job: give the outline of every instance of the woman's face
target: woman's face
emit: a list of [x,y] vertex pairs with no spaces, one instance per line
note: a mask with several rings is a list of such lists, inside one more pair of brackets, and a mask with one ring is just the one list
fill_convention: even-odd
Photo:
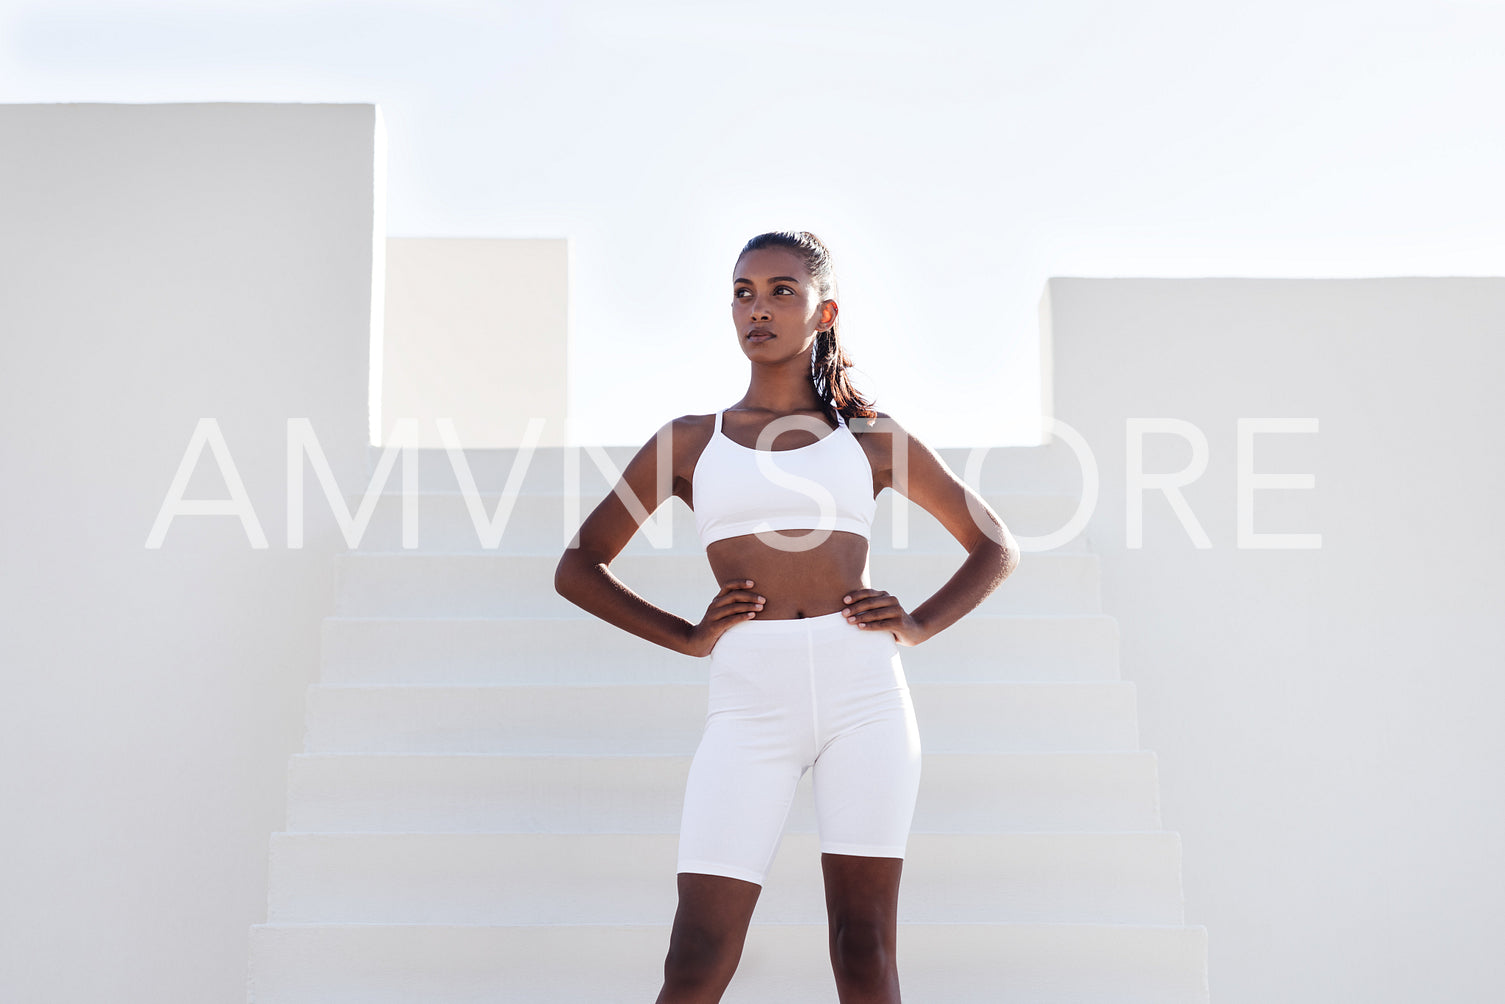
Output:
[[[772,362],[800,354],[809,355],[818,330],[828,327],[835,318],[835,300],[820,300],[799,254],[783,248],[764,248],[748,252],[739,259],[734,270],[732,310],[733,320],[743,352],[753,359]],[[754,334],[754,329],[766,329],[769,335]]]

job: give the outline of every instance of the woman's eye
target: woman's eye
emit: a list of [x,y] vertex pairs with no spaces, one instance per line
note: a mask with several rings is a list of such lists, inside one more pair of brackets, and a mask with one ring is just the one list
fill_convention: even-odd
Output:
[[[775,288],[775,292],[784,291],[794,295],[796,291],[789,287],[781,285]],[[734,292],[734,298],[742,298],[742,295],[751,291],[744,289],[739,289]]]

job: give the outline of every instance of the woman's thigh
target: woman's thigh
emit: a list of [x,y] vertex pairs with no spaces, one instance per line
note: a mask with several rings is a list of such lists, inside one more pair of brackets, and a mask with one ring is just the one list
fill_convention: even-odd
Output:
[[797,785],[806,769],[797,755],[782,755],[760,730],[732,717],[711,720],[693,757],[687,779],[680,828],[677,871],[724,876],[762,885],[779,847]]
[[921,774],[921,743],[913,704],[893,637],[885,632],[882,638],[853,637],[827,651],[817,712],[823,725],[819,752],[813,763],[813,787],[821,850],[825,853],[903,859],[913,816]]
[[727,632],[712,654],[706,726],[689,768],[681,822],[678,870],[725,876],[762,884],[778,849],[797,785],[814,757],[814,735],[811,727],[808,648],[795,631],[782,627],[768,631]]

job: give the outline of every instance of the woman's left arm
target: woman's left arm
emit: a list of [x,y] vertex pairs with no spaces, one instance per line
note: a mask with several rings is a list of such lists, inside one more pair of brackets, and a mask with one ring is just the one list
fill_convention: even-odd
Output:
[[[892,432],[877,441],[886,445],[890,463],[882,473],[885,486],[890,487],[933,515],[965,548],[968,556],[954,574],[929,598],[908,614],[909,625],[895,598],[881,590],[860,589],[849,592],[848,606],[864,626],[890,629],[901,644],[918,644],[957,621],[977,606],[1012,573],[1020,561],[1018,544],[1004,523],[980,495],[956,476],[936,453],[884,413],[880,412],[870,432]],[[863,618],[863,611],[872,611],[869,620]]]

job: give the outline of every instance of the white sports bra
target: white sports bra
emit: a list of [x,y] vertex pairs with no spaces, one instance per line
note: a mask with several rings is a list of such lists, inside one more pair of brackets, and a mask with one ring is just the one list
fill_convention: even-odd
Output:
[[692,471],[692,493],[697,530],[704,546],[721,539],[771,530],[840,530],[869,537],[877,502],[872,493],[872,469],[864,451],[838,411],[838,428],[813,443],[789,450],[769,451],[743,446],[724,435],[722,412],[717,411],[712,435]]

